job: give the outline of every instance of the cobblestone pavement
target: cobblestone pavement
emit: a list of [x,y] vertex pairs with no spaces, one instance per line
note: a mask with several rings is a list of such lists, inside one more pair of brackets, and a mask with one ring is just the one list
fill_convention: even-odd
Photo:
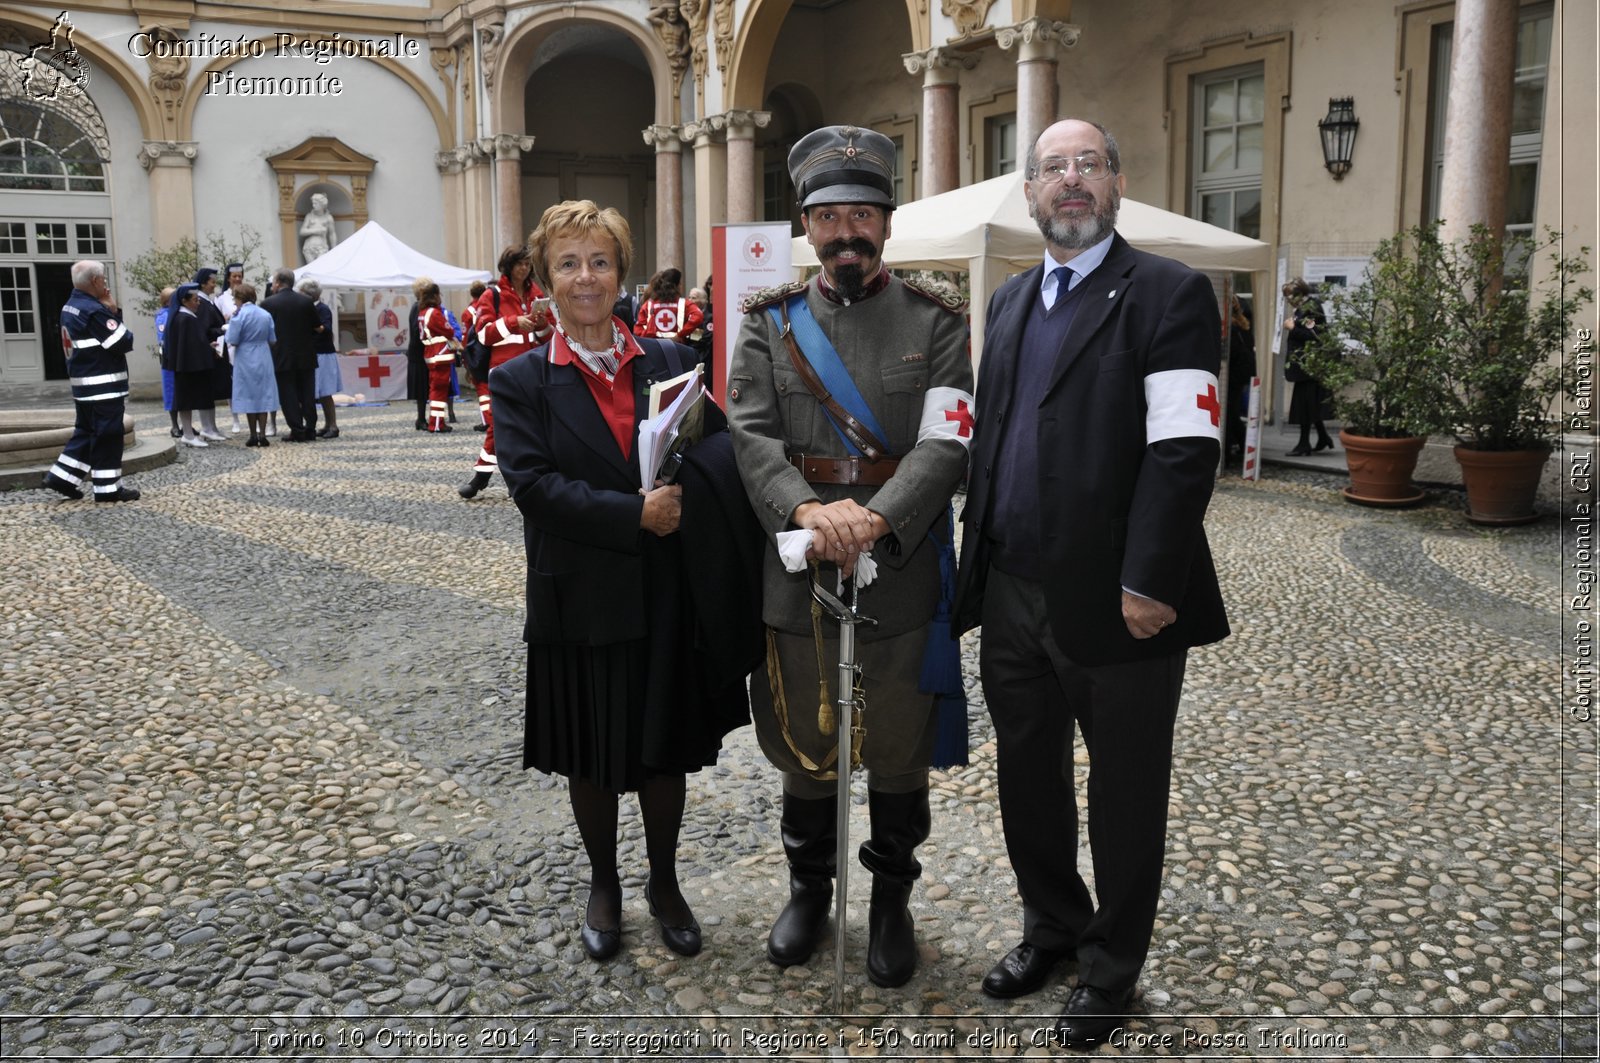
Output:
[[[221,443],[136,478],[142,501],[106,507],[27,490],[0,496],[0,1012],[0,1056],[143,1058],[836,1057],[927,1058],[1062,1054],[1040,1040],[1071,985],[1067,969],[1036,997],[1001,1004],[976,991],[983,972],[1020,938],[1019,910],[997,813],[992,742],[976,680],[976,640],[964,646],[973,711],[973,765],[935,778],[933,831],[913,905],[924,957],[904,989],[876,990],[864,977],[866,873],[852,874],[846,1016],[831,1016],[832,943],[807,968],[775,969],[762,950],[786,878],[777,833],[776,784],[747,728],[733,734],[719,765],[692,778],[681,860],[707,949],[687,961],[665,950],[645,909],[643,839],[635,805],[624,802],[625,952],[607,965],[587,960],[577,939],[587,871],[560,781],[520,771],[522,554],[519,517],[499,482],[472,504],[455,496],[481,436],[415,433],[408,407],[343,410],[340,440],[257,450]],[[1274,471],[1263,484],[1220,483],[1209,522],[1236,634],[1192,655],[1179,729],[1165,898],[1135,1017],[1102,1055],[1596,1058],[1595,731],[1566,726],[1560,703],[1559,521],[1499,532],[1471,528],[1450,504],[1399,513],[1354,508],[1338,499],[1342,478]],[[164,415],[141,404],[140,431],[165,431]]]

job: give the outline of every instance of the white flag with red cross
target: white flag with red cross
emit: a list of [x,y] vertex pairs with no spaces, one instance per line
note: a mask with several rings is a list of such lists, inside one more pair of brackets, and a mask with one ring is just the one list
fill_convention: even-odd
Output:
[[932,387],[926,392],[917,441],[919,445],[927,439],[952,439],[970,449],[972,433],[975,422],[975,408],[972,394],[955,388],[947,387]]
[[1179,369],[1152,373],[1145,377],[1146,421],[1146,443],[1150,444],[1164,439],[1190,437],[1207,437],[1222,441],[1221,404],[1217,375],[1198,369]]

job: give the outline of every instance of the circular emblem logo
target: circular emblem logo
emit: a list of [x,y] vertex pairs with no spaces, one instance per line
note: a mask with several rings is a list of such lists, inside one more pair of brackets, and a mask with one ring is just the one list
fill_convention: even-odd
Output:
[[677,319],[675,309],[668,307],[664,307],[657,310],[653,319],[655,329],[661,333],[671,333],[676,331],[677,325]]
[[771,243],[765,235],[760,233],[753,233],[745,239],[742,248],[742,253],[747,263],[752,266],[762,267],[770,264],[773,250]]

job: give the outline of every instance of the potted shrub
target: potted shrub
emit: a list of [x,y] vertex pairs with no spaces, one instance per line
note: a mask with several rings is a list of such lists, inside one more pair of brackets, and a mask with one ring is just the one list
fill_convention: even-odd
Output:
[[1415,228],[1380,242],[1365,273],[1355,285],[1333,296],[1327,308],[1327,328],[1300,356],[1304,369],[1331,391],[1352,484],[1343,493],[1350,502],[1378,506],[1405,506],[1422,500],[1426,495],[1411,482],[1417,461],[1428,434],[1444,428],[1444,386],[1441,374],[1446,329],[1439,295],[1441,250],[1436,223]]
[[[1577,381],[1563,353],[1573,317],[1594,299],[1594,291],[1575,280],[1588,271],[1588,247],[1564,257],[1558,232],[1549,229],[1542,240],[1505,240],[1478,224],[1463,242],[1441,248],[1438,260],[1442,281],[1441,300],[1449,342],[1445,350],[1448,416],[1467,493],[1468,519],[1481,524],[1521,524],[1536,519],[1534,504],[1540,476],[1563,426],[1551,409],[1563,392],[1573,394]],[[1539,254],[1548,253],[1549,266],[1536,285],[1531,274]]]

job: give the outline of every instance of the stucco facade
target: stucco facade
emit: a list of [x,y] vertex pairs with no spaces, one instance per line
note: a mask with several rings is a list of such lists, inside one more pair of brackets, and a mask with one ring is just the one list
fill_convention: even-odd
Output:
[[[790,143],[820,123],[866,123],[897,139],[905,199],[980,180],[1018,165],[1037,127],[1057,114],[1097,117],[1119,136],[1131,198],[1195,216],[1228,209],[1227,224],[1268,242],[1291,274],[1316,256],[1363,255],[1381,238],[1437,212],[1439,167],[1462,164],[1442,157],[1442,103],[1454,2],[1259,0],[569,0],[514,3],[342,3],[336,11],[168,0],[139,4],[85,1],[68,8],[74,47],[89,75],[73,114],[102,123],[103,191],[26,187],[0,177],[0,325],[0,394],[58,379],[45,306],[60,299],[60,266],[85,256],[118,262],[179,238],[253,227],[271,264],[301,264],[293,227],[315,190],[329,194],[342,236],[370,217],[428,256],[491,269],[503,243],[522,238],[552,200],[583,195],[622,209],[636,232],[635,284],[669,263],[697,279],[709,273],[712,224],[794,216],[783,164]],[[1524,127],[1532,105],[1538,130],[1516,141],[1536,172],[1531,221],[1596,245],[1596,15],[1594,3],[1545,0],[1517,5],[1529,29],[1512,92]],[[22,1],[0,11],[0,39],[13,70],[49,38],[62,7]],[[1333,97],[1352,97],[1360,125],[1348,174],[1336,181],[1325,167],[1317,126]],[[25,141],[37,84],[12,79],[5,141]],[[302,43],[331,40],[364,54],[306,57]],[[134,388],[148,393],[158,380],[153,360],[136,359]],[[66,240],[40,244],[33,227],[41,219],[66,225]],[[297,95],[246,94],[289,78]],[[1216,148],[1218,128],[1237,139],[1231,157]],[[91,225],[84,249],[74,242],[80,221]],[[1234,116],[1213,129],[1225,104]],[[1213,173],[1219,159],[1243,164]]]

